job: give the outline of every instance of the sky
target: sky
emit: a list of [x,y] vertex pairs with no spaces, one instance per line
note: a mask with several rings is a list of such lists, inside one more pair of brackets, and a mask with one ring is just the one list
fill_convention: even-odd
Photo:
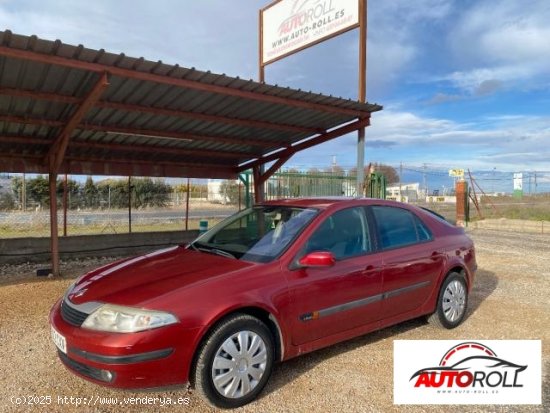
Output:
[[[367,79],[367,101],[384,105],[384,110],[373,114],[366,136],[366,162],[381,162],[396,166],[402,163],[411,167],[456,168],[509,173],[517,171],[550,171],[550,0],[369,0],[368,4]],[[0,27],[18,34],[37,36],[133,56],[245,78],[258,79],[258,10],[270,3],[266,0],[93,0],[0,0]],[[350,98],[357,98],[358,60],[358,31],[354,30],[270,65],[266,69],[266,82]],[[329,166],[334,155],[339,166],[352,167],[356,161],[357,135],[351,134],[295,155],[286,165],[301,168]]]

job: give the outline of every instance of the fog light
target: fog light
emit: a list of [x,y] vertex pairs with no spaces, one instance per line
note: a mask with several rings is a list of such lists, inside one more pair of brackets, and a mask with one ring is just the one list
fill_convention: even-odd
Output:
[[100,373],[101,379],[107,382],[111,382],[113,378],[113,373],[109,371],[105,370],[101,370]]

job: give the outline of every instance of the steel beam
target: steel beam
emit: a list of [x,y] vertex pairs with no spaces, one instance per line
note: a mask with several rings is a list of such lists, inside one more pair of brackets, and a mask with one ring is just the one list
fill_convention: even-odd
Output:
[[290,156],[300,151],[328,141],[370,125],[370,116],[365,118],[357,120],[354,122],[317,136],[294,145],[282,150],[260,158],[254,161],[239,166],[238,172],[241,172],[259,165],[265,164],[276,160]]
[[[272,148],[280,143],[274,142],[264,141],[225,136],[212,136],[157,130],[142,129],[127,127],[119,127],[112,125],[99,125],[87,123],[82,123],[75,129],[117,133],[124,135],[143,135],[152,137],[176,139],[194,141],[207,141],[218,142],[241,145],[247,145],[265,148]],[[61,121],[45,119],[6,115],[0,115],[0,121],[23,124],[28,124],[40,126],[61,127],[65,125],[65,122]]]
[[54,173],[49,173],[49,188],[50,210],[50,242],[51,250],[52,272],[53,276],[58,276],[60,272],[59,246],[58,233],[57,204],[57,175]]
[[99,79],[77,109],[66,123],[58,136],[50,148],[46,160],[49,164],[50,172],[57,173],[66,151],[71,134],[77,127],[86,114],[91,108],[95,102],[97,102],[109,84],[107,74],[103,73]]
[[99,102],[94,106],[101,108],[128,111],[135,111],[144,113],[183,118],[181,117],[201,120],[211,122],[228,124],[246,127],[251,127],[261,129],[270,129],[301,133],[317,133],[321,130],[317,128],[310,128],[292,125],[284,124],[248,119],[232,118],[228,117],[173,109],[169,109],[147,106],[137,105],[122,103],[104,102]]
[[52,143],[51,139],[46,139],[29,137],[21,136],[0,136],[0,143],[16,144],[31,145],[51,145]]
[[[200,113],[175,109],[171,109],[115,102],[99,101],[93,105],[100,109],[108,109],[139,112],[175,117],[196,119],[211,122],[228,124],[246,127],[251,127],[261,129],[269,129],[286,131],[300,133],[321,133],[322,129],[285,124],[268,122],[264,121],[239,118],[232,118],[223,116]],[[0,95],[30,98],[34,100],[44,100],[72,104],[79,104],[83,100],[80,98],[52,93],[35,92],[29,90],[25,90],[10,88],[0,88]]]
[[11,88],[0,88],[0,95],[10,96],[15,97],[22,97],[29,98],[33,100],[45,100],[53,102],[57,102],[71,104],[78,104],[82,102],[82,98],[65,95],[51,93],[37,92],[30,90],[19,89]]
[[123,134],[132,135],[142,135],[161,138],[165,137],[173,139],[196,141],[208,141],[242,145],[247,145],[267,148],[271,148],[277,145],[277,143],[247,139],[225,136],[213,136],[201,135],[178,132],[173,132],[157,130],[141,129],[121,127],[106,125],[85,124],[80,126],[82,130],[90,130]]
[[[77,162],[104,162],[112,164],[135,165],[145,165],[152,166],[157,165],[184,166],[188,166],[204,168],[223,168],[223,166],[218,164],[211,164],[198,161],[196,163],[192,162],[181,162],[145,160],[135,160],[131,159],[121,160],[117,159],[96,157],[84,156],[67,156],[66,160],[72,163]],[[231,165],[227,165],[227,168],[236,169]],[[130,174],[133,176],[139,176],[141,175]]]
[[[191,149],[179,148],[173,148],[145,145],[128,145],[107,143],[85,142],[78,142],[72,141],[69,145],[70,148],[96,149],[103,149],[111,151],[136,152],[149,153],[164,153],[174,155],[187,155],[209,157],[210,159],[213,155],[212,150]],[[249,158],[255,155],[239,152],[219,151],[215,151],[215,157],[221,158],[238,159]],[[3,140],[0,137],[0,142]]]
[[33,118],[20,116],[8,115],[0,115],[0,122],[14,123],[23,124],[30,124],[39,126],[58,127],[65,125],[65,122],[56,120],[45,119],[39,118]]
[[[96,149],[103,149],[111,151],[136,152],[147,153],[163,153],[175,155],[186,155],[203,156],[212,157],[212,150],[176,148],[148,145],[128,145],[108,143],[73,141],[69,141],[69,148]],[[51,140],[38,138],[15,136],[0,136],[0,143],[9,143],[31,145],[38,145],[51,146]],[[216,151],[216,157],[238,159],[249,158],[257,155],[242,152],[222,151]]]
[[[102,175],[172,177],[215,178],[233,179],[238,175],[234,166],[208,165],[201,163],[195,164],[176,162],[123,161],[99,159],[90,160],[84,157],[80,158],[65,159],[60,168],[60,173],[87,175]],[[22,155],[0,154],[0,163],[4,172],[23,173],[34,173],[45,174],[49,173],[48,166],[43,163],[43,156],[35,155]]]

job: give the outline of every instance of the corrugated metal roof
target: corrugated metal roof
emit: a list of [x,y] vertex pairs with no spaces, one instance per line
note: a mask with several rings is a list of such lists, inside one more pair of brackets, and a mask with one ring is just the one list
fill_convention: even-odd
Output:
[[[69,142],[58,172],[76,173],[220,177],[233,175],[252,161],[263,163],[275,158],[264,156],[276,150],[286,148],[285,155],[293,151],[296,143],[312,136],[310,146],[323,139],[328,131],[353,121],[366,121],[372,112],[382,110],[381,106],[256,82],[132,57],[47,40],[0,31],[0,170],[7,172],[48,172],[48,154],[56,151],[63,132],[73,117],[79,118],[74,128],[70,128]],[[100,90],[95,100],[90,97],[105,72],[108,77],[108,86]],[[79,117],[79,106],[91,104]]]

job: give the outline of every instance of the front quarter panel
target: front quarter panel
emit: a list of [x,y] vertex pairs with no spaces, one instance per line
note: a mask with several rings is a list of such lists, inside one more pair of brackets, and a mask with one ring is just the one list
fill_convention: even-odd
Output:
[[178,317],[183,328],[199,328],[198,332],[193,343],[189,343],[195,354],[202,341],[216,323],[233,313],[241,311],[249,311],[260,310],[272,316],[280,329],[284,348],[286,344],[286,322],[289,300],[287,283],[280,270],[279,262],[274,262],[267,264],[258,264],[247,270],[236,274],[226,274],[201,285],[175,292],[162,301],[164,306],[172,308]]

